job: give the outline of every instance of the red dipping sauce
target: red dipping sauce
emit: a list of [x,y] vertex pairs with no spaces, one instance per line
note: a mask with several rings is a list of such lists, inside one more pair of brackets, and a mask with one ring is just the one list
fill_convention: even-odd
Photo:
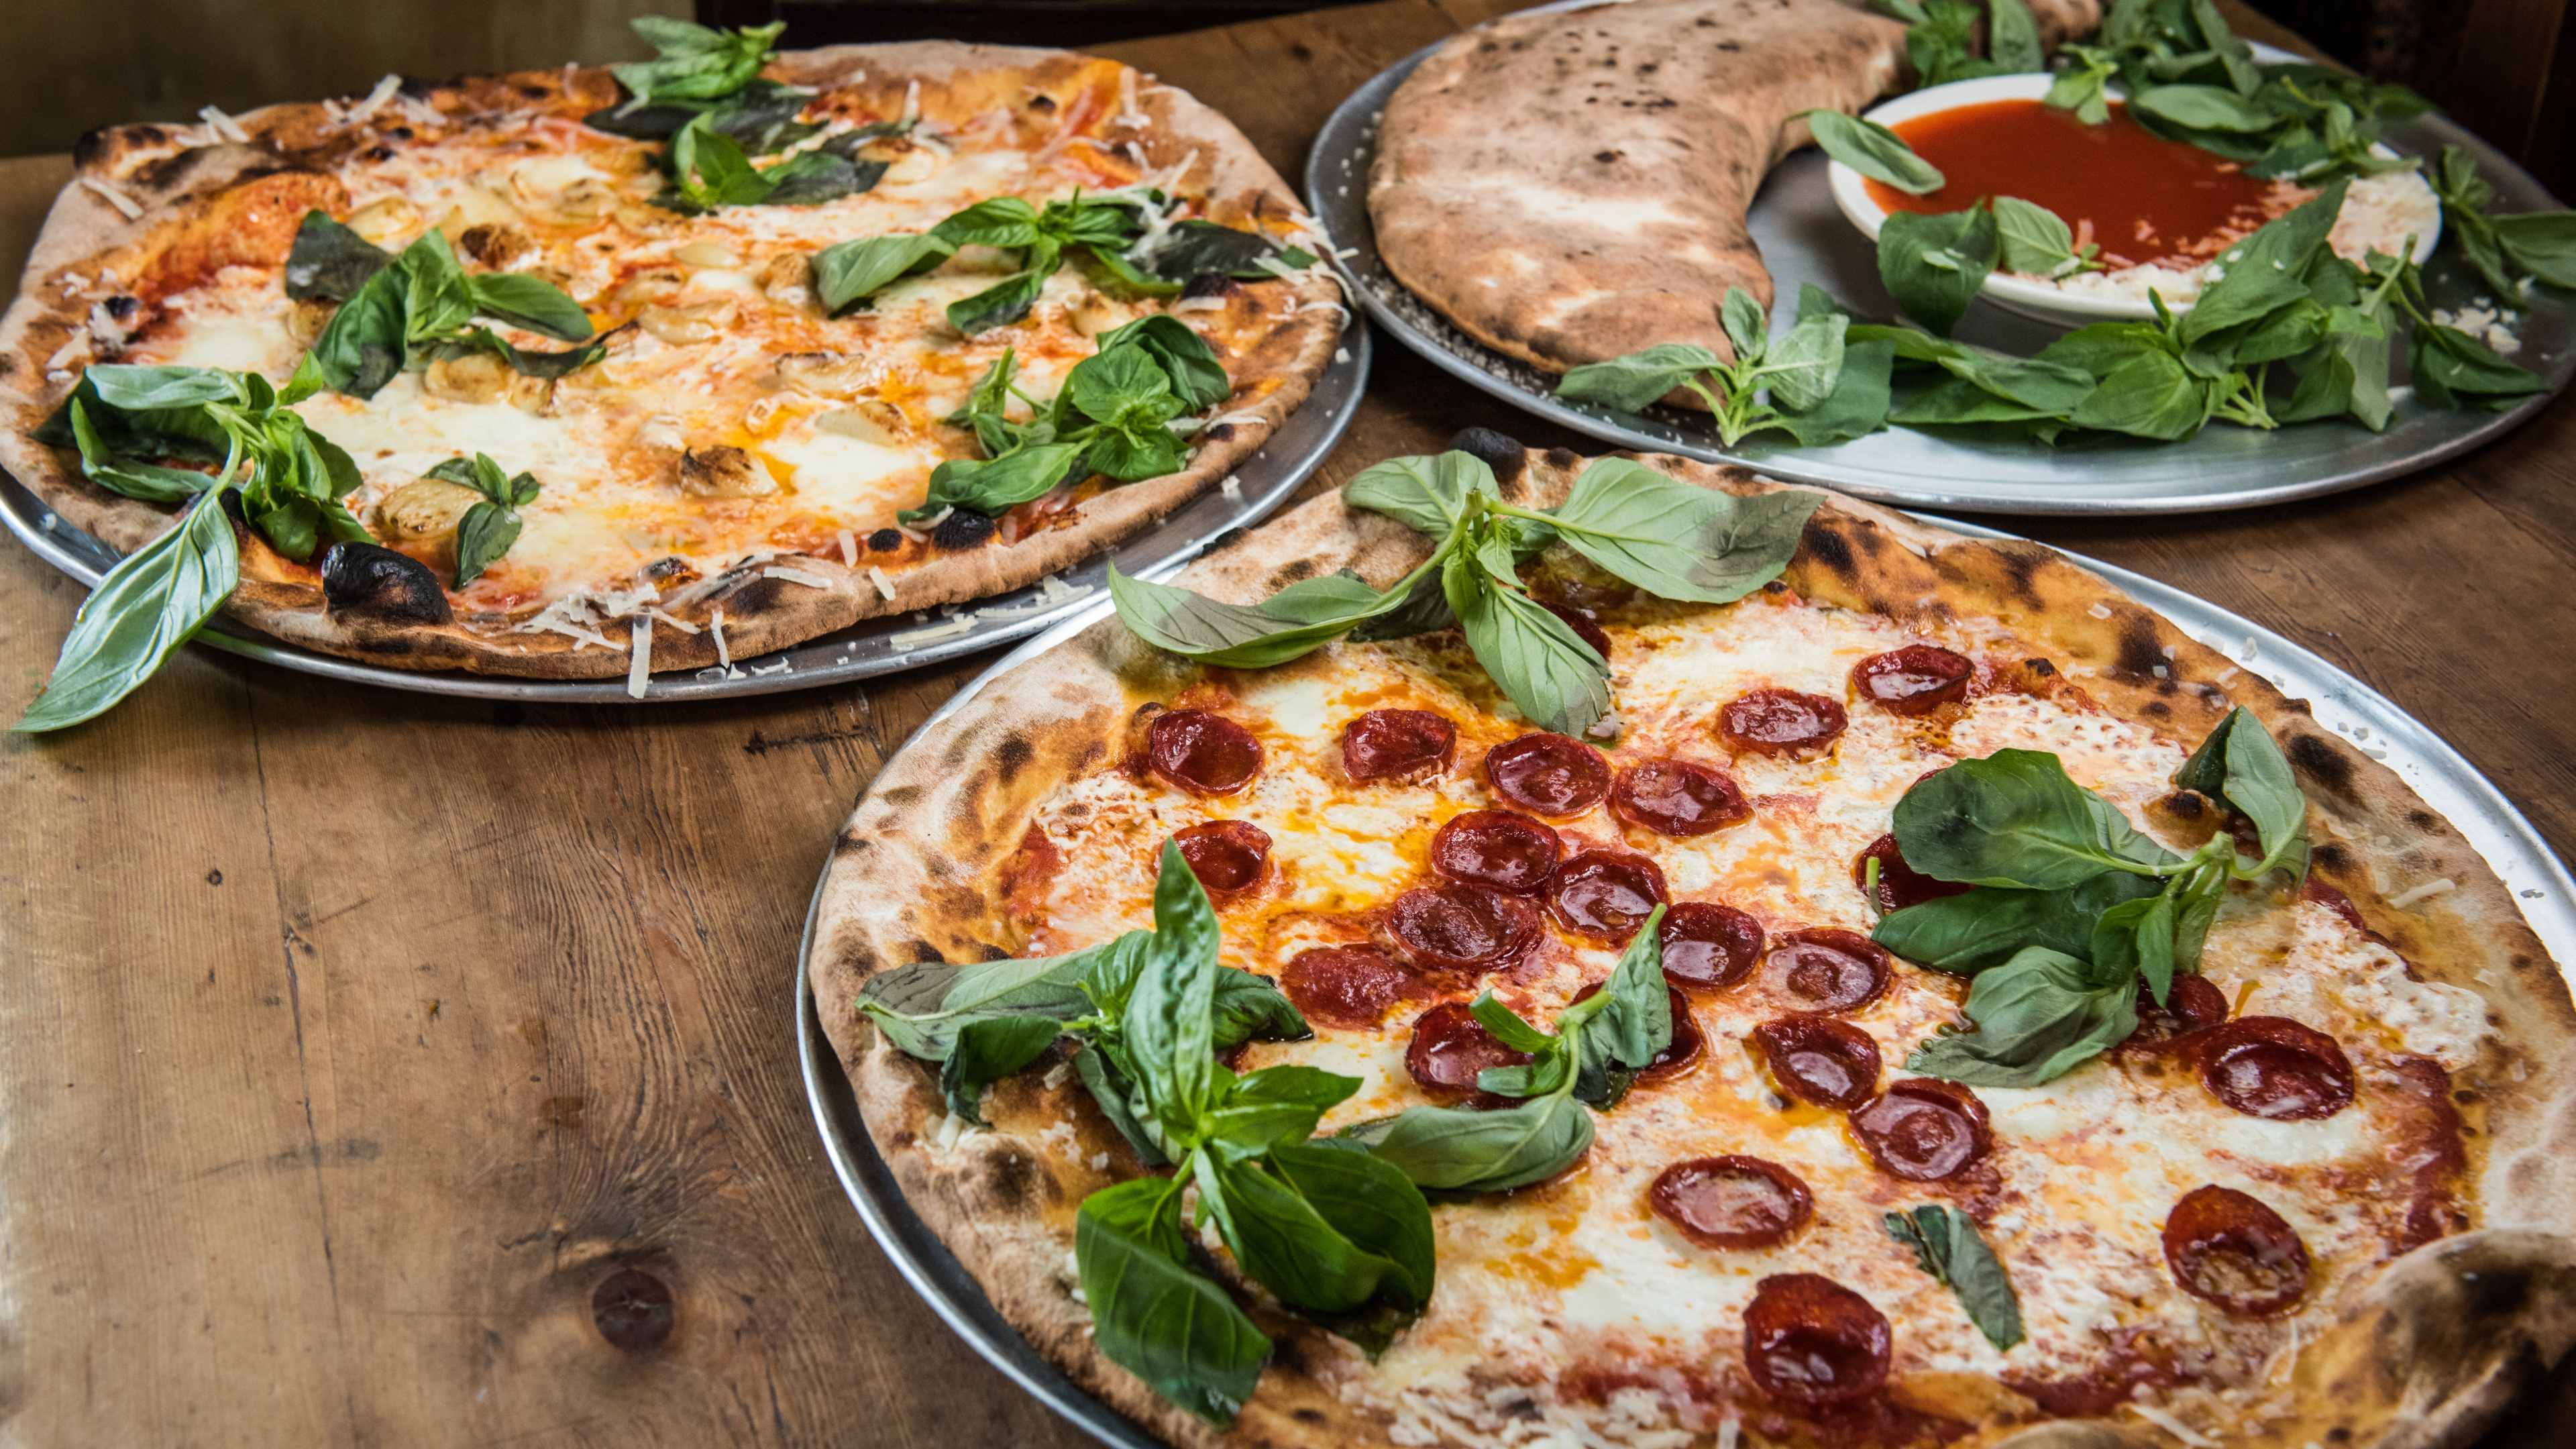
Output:
[[1943,188],[1919,197],[1865,178],[1870,198],[1888,212],[1957,212],[1997,194],[2017,197],[2055,212],[2073,230],[2077,243],[2093,242],[2101,248],[2100,261],[2110,270],[2150,263],[2192,267],[2296,203],[2296,189],[2246,175],[2238,164],[2190,145],[2161,138],[2128,119],[2123,103],[2112,102],[2109,123],[2093,127],[2036,99],[2013,99],[1957,106],[1894,123],[1891,128],[1946,177]]

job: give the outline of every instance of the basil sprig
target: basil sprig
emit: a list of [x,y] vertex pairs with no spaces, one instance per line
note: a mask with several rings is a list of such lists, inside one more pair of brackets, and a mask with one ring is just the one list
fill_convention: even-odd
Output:
[[2463,256],[2500,303],[2509,305],[2522,294],[2520,279],[2527,275],[2556,288],[2576,288],[2576,212],[2567,211],[2491,216],[2485,210],[2493,201],[2493,188],[2476,172],[2474,160],[2460,147],[2446,145],[2429,177],[2443,207],[2445,243]]
[[1953,1291],[1973,1324],[1997,1351],[2006,1351],[2026,1338],[2018,1300],[2006,1271],[1967,1213],[1946,1205],[1923,1205],[1907,1211],[1885,1213],[1882,1221],[1892,1238],[1913,1250],[1918,1267]]
[[530,471],[509,475],[489,456],[478,452],[470,459],[455,456],[430,468],[425,476],[455,483],[474,489],[483,496],[461,516],[456,530],[454,587],[462,589],[507,552],[521,534],[522,522],[516,510],[535,500],[541,487]]
[[636,33],[656,48],[659,57],[652,61],[615,64],[609,70],[631,95],[630,107],[680,102],[704,103],[730,98],[746,88],[775,53],[773,47],[785,29],[784,22],[724,31],[669,17],[643,16],[630,21]]
[[1469,453],[1391,459],[1364,471],[1343,489],[1348,505],[1385,514],[1438,540],[1427,559],[1383,591],[1346,572],[1301,581],[1252,606],[1231,604],[1110,570],[1110,586],[1120,620],[1138,637],[1173,654],[1224,667],[1260,668],[1292,660],[1347,634],[1364,640],[1400,637],[1457,625],[1488,676],[1523,715],[1547,729],[1575,734],[1593,729],[1611,710],[1608,664],[1568,624],[1527,595],[1516,568],[1550,543],[1560,543],[1628,583],[1659,597],[1705,603],[1730,603],[1777,577],[1795,551],[1818,497],[1789,490],[1743,498],[1690,485],[1623,458],[1595,460],[1555,510],[1530,510],[1503,501],[1490,466]]
[[1266,980],[1219,964],[1219,925],[1203,888],[1167,839],[1154,896],[1154,927],[1066,956],[955,967],[923,964],[870,978],[858,1005],[901,1051],[941,1064],[941,1086],[954,1113],[976,1122],[985,1085],[1031,1064],[1064,1035],[1077,1041],[1076,1068],[1095,1100],[1147,1164],[1172,1170],[1094,1192],[1076,1212],[1076,1266],[1101,1350],[1171,1401],[1214,1424],[1229,1424],[1255,1386],[1272,1345],[1194,1253],[1182,1194],[1197,1187],[1197,1226],[1213,1223],[1241,1271],[1292,1310],[1375,1351],[1425,1307],[1436,1279],[1429,1203],[1397,1166],[1344,1145],[1311,1140],[1323,1113],[1359,1089],[1360,1080],[1294,1064],[1235,1075],[1216,1054],[1254,1035],[1278,1040],[1306,1035],[1303,1018]]
[[1557,396],[1633,412],[1642,411],[1677,389],[1690,391],[1706,406],[1723,441],[1730,446],[1751,433],[1771,429],[1787,432],[1802,446],[1821,446],[1877,431],[1886,418],[1894,349],[1880,342],[1855,342],[1849,337],[1850,318],[1811,283],[1802,288],[1797,323],[1773,344],[1764,308],[1742,289],[1729,287],[1720,317],[1734,355],[1731,362],[1696,344],[1665,343],[1605,362],[1575,366],[1559,381]]
[[700,214],[731,206],[816,206],[873,189],[888,168],[887,162],[858,159],[856,152],[869,133],[849,131],[767,167],[752,164],[752,150],[768,133],[748,144],[714,114],[692,117],[673,134],[662,161],[670,184],[653,199],[656,205],[685,214]]
[[1867,176],[1915,196],[1940,190],[1946,182],[1942,173],[1912,149],[1899,135],[1884,125],[1835,110],[1819,108],[1798,113],[1793,119],[1805,120],[1820,147],[1832,158]]
[[2011,749],[1954,764],[1912,786],[1894,809],[1893,832],[1903,861],[1930,877],[1979,887],[1891,912],[1880,920],[1871,938],[1895,954],[1924,966],[1974,978],[1962,1011],[1968,1027],[1945,1030],[1917,1046],[1908,1069],[1973,1085],[2030,1086],[2053,1080],[2133,1033],[2138,982],[2162,1005],[2177,973],[2196,970],[2205,939],[2229,884],[2287,872],[2294,883],[2307,866],[2306,803],[2287,760],[2258,719],[2241,707],[2222,720],[2174,776],[2176,787],[2193,790],[2253,823],[2263,854],[2242,858],[2224,830],[2180,857],[2131,827],[2116,806],[2071,781],[2055,754]]
[[[397,256],[374,247],[320,210],[307,212],[291,249],[285,273],[289,297],[341,302],[313,345],[311,357],[332,390],[369,399],[408,364],[468,350],[488,351],[524,375],[555,378],[598,360],[606,352],[583,309],[553,284],[527,273],[466,273],[442,233],[430,229]],[[555,338],[587,345],[557,352],[518,348],[475,319],[486,316]]]
[[818,297],[828,312],[839,313],[869,299],[893,281],[933,269],[966,245],[999,248],[1016,254],[1016,269],[1006,280],[948,306],[947,317],[956,330],[970,336],[1019,321],[1029,313],[1048,279],[1069,259],[1079,259],[1103,289],[1132,297],[1177,297],[1190,282],[1209,275],[1258,280],[1276,275],[1264,261],[1292,270],[1314,265],[1312,254],[1250,232],[1195,219],[1154,227],[1178,202],[1149,187],[1032,204],[1014,195],[990,198],[946,217],[927,233],[888,235],[839,243],[815,255]]
[[[284,556],[304,562],[325,542],[370,537],[341,500],[364,481],[353,460],[289,409],[324,386],[310,357],[281,391],[256,374],[177,366],[98,365],[87,369],[60,417],[36,431],[40,440],[77,448],[85,477],[116,493],[153,502],[190,502],[180,523],[119,561],[84,602],[47,685],[13,728],[32,732],[63,728],[102,714],[143,682],[231,596],[239,580],[238,548],[225,498],[232,494],[243,519]],[[172,457],[214,466],[209,474],[154,461]]]
[[[1907,23],[1906,50],[1918,87],[1992,75],[2042,70],[2044,58],[2036,22],[2024,0],[1882,0],[1872,0],[1872,9]],[[1989,43],[1987,55],[1979,55],[1976,42],[1979,19],[1986,21]]]
[[[1187,465],[1187,451],[1172,423],[1224,400],[1232,389],[1226,373],[1205,341],[1174,317],[1156,314],[1102,333],[1092,356],[1075,365],[1052,400],[1041,403],[1016,389],[1016,351],[1007,349],[970,391],[966,405],[945,421],[974,431],[986,458],[945,460],[933,470],[924,503],[898,515],[909,522],[959,507],[995,516],[1071,481],[1096,473],[1123,483],[1168,475]],[[1014,399],[1030,405],[1036,415],[1027,422],[1012,421],[1004,411]]]

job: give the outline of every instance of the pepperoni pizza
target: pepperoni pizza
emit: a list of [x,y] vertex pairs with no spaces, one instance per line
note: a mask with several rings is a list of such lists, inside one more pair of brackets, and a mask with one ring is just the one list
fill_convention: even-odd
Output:
[[[2481,859],[2392,775],[2255,676],[2042,547],[1973,541],[1841,498],[1817,506],[1779,576],[1729,604],[1667,603],[1557,547],[1523,551],[1516,585],[1607,664],[1616,713],[1580,737],[1536,727],[1457,628],[1332,644],[1275,667],[1207,668],[1147,646],[1112,620],[1003,678],[892,761],[845,828],[823,891],[812,967],[823,1020],[908,1198],[1031,1340],[1104,1398],[1179,1444],[2402,1445],[2456,1442],[2576,1334],[2576,1027],[2565,980]],[[1340,574],[1384,588],[1426,556],[1421,533],[1326,497],[1203,563],[1183,581],[1234,605]],[[1497,512],[1561,505],[1587,463],[1486,441]],[[1779,491],[1749,474],[1651,458],[1664,474],[1745,499]],[[1169,1045],[1194,1010],[1217,1064]],[[1378,1198],[1354,1158],[1398,1175]]]

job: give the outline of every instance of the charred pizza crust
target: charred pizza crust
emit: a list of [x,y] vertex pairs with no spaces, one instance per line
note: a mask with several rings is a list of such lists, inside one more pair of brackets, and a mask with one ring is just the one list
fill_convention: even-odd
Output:
[[[1719,314],[1727,289],[1740,286],[1769,306],[1772,286],[1745,216],[1770,167],[1812,139],[1797,113],[1817,108],[1855,112],[1894,89],[1905,72],[1904,25],[1852,0],[1635,0],[1503,18],[1460,34],[1423,61],[1396,90],[1385,109],[1367,195],[1380,257],[1404,285],[1483,345],[1554,373],[1666,342],[1698,343],[1731,357]],[[2101,18],[2097,0],[2036,0],[2032,7],[2048,44],[2091,31]]]
[[[164,125],[122,125],[87,134],[75,150],[76,177],[55,200],[0,330],[0,465],[73,525],[128,553],[174,525],[174,514],[88,483],[73,455],[30,436],[63,403],[78,379],[53,361],[89,330],[95,306],[80,283],[111,269],[133,292],[233,265],[280,267],[305,210],[345,212],[350,196],[333,170],[375,139],[371,131],[340,125],[324,103],[274,104],[234,119],[248,140],[188,146]],[[757,560],[709,574],[664,597],[657,611],[695,629],[652,624],[651,664],[655,673],[717,664],[718,638],[704,626],[719,609],[728,652],[746,658],[881,616],[974,600],[1026,586],[1133,534],[1214,486],[1257,450],[1303,401],[1339,344],[1336,284],[1318,275],[1231,288],[1225,306],[1244,334],[1223,358],[1236,387],[1181,473],[1095,492],[1074,505],[1069,520],[1010,543],[978,539],[904,571],[896,600],[872,584],[864,554],[852,568],[835,555],[795,555],[794,568],[820,585],[768,576]],[[627,673],[626,620],[615,621],[616,650],[588,647],[557,633],[511,632],[512,619],[415,619],[328,607],[315,570],[278,556],[254,532],[239,527],[243,579],[226,612],[290,643],[378,664],[544,678],[597,678]],[[1090,88],[1108,62],[1057,50],[915,41],[783,52],[765,73],[780,81],[861,96],[890,114],[912,93],[933,118]],[[1295,197],[1239,130],[1211,108],[1175,88],[1142,88],[1128,134],[1153,168],[1187,165],[1184,183],[1212,218],[1239,227],[1299,215]],[[605,68],[570,68],[404,85],[402,95],[467,127],[534,108],[572,120],[617,102],[621,93]]]
[[[2426,978],[2478,990],[2497,1033],[2474,1075],[2485,1113],[2477,1230],[2437,1240],[2380,1268],[2325,1335],[2309,1340],[2260,1427],[2260,1443],[2388,1449],[2458,1443],[2499,1410],[2525,1376],[2576,1344],[2576,1013],[2558,969],[2482,858],[2388,769],[2313,722],[2305,702],[2286,698],[2104,582],[2037,543],[1972,541],[1886,510],[1828,495],[1783,578],[1801,596],[1902,621],[1991,618],[2060,666],[2090,666],[2085,690],[2114,715],[2194,739],[2242,703],[2280,738],[2318,814],[2317,876],[2347,893]],[[1062,1150],[1008,1129],[955,1136],[931,1073],[868,1029],[853,1000],[869,975],[921,960],[984,960],[1010,952],[985,932],[1005,912],[1003,871],[1035,809],[1063,779],[1123,755],[1131,712],[1186,686],[1196,669],[1144,646],[1111,619],[996,680],[959,712],[924,729],[873,783],[841,833],[819,896],[809,967],[823,1024],[855,1086],[870,1133],[917,1211],[959,1256],[1012,1323],[1091,1391],[1175,1443],[1279,1446],[1387,1442],[1388,1428],[1300,1369],[1321,1331],[1275,1315],[1262,1320],[1278,1352],[1234,1430],[1222,1434],[1173,1408],[1099,1354],[1063,1273],[1080,1196]],[[1330,496],[1312,501],[1194,566],[1181,581],[1218,598],[1249,602],[1298,579],[1347,566],[1382,584],[1421,559],[1422,536]],[[1076,1127],[1076,1155],[1115,1149],[1115,1137],[1080,1109],[1078,1084],[1028,1074],[997,1087],[997,1107]],[[2070,1419],[1958,1441],[2035,1448],[2170,1443],[2136,1423]],[[1587,459],[1537,451],[1503,485],[1507,498],[1537,508],[1559,503]],[[1640,460],[1697,484],[1747,495],[1782,487],[1741,470],[1647,455]],[[2458,889],[2400,911],[2372,884],[2382,870],[2408,878],[2449,877]]]

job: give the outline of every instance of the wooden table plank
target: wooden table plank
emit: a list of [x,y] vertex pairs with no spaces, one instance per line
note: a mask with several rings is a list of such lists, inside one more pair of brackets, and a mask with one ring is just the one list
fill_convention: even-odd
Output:
[[[848,803],[907,734],[984,660],[871,685],[685,708],[517,706],[371,691],[194,649],[105,721],[62,737],[0,744],[0,962],[0,1219],[0,1423],[25,1442],[1072,1445],[1082,1442],[951,1336],[871,1246],[824,1161],[801,1096],[786,996],[806,897]],[[2162,578],[2285,629],[2420,714],[2502,782],[2562,850],[2576,839],[2576,650],[2576,411],[2562,406],[2508,440],[2424,477],[2298,507],[2166,521],[1997,521]],[[1488,0],[1401,1],[1104,48],[1220,105],[1291,178],[1330,105],[1393,58],[1508,6]],[[1532,423],[1390,344],[1351,435],[1305,490],[1332,488],[1378,457],[1436,449],[1459,426],[1495,426],[1541,446],[1582,440]],[[24,550],[0,548],[0,710],[14,714],[37,689],[81,593]],[[2538,1446],[2576,1405],[2565,1374],[2503,1444]],[[65,173],[59,157],[0,162],[0,196],[46,195]],[[634,1291],[600,1312],[599,1291],[651,1282],[671,1290],[667,1336]],[[0,258],[12,275],[33,216],[0,209]]]

